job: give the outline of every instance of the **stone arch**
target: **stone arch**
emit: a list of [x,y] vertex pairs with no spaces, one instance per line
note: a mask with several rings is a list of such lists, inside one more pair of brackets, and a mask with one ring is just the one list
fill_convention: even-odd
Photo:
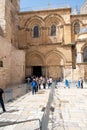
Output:
[[82,57],[83,62],[86,62],[87,64],[87,43],[86,43],[81,47]]
[[77,22],[79,22],[82,26],[83,24],[83,22],[81,20],[77,19],[76,19],[74,20],[73,20],[71,24],[73,25]]
[[[78,34],[76,33],[75,32],[75,28],[74,27],[75,23],[78,23],[79,25],[79,29],[81,29],[83,25],[82,21],[78,20],[80,19],[74,19],[76,20],[72,21],[71,26],[73,34]],[[80,33],[80,30],[79,31]]]
[[49,25],[51,25],[53,23],[58,24],[56,25],[60,24],[64,25],[65,21],[64,23],[64,20],[60,15],[56,14],[51,14],[49,15],[44,19],[46,26]]
[[83,51],[87,46],[87,43],[85,43],[81,48],[82,53]]
[[37,26],[38,28],[38,34],[39,32],[38,37],[42,37],[42,32],[41,28],[44,26],[44,22],[42,18],[38,16],[37,17],[36,15],[32,17],[26,20],[28,21],[25,22],[25,26],[26,30],[28,30],[30,34],[31,37],[34,37],[34,27]]
[[[64,32],[64,28],[63,28],[65,23],[63,19],[60,15],[56,14],[51,14],[49,15],[44,19],[46,28],[47,28],[47,31],[46,32],[49,37],[47,37],[48,44],[49,42],[50,44],[50,40],[51,38],[51,43],[54,42],[54,43],[57,42],[63,42]],[[52,25],[55,25],[56,27],[56,35],[54,37],[50,37],[51,35],[51,29]],[[55,39],[52,39],[53,38]]]
[[42,18],[38,16],[34,15],[36,16],[34,16],[30,18],[26,20],[28,21],[26,21],[24,26],[27,27],[32,27],[33,25],[44,26],[44,22]]
[[42,53],[35,51],[33,51],[26,54],[26,66],[43,66],[44,64],[44,58],[43,54],[40,54]]
[[61,52],[53,50],[53,51],[48,52],[46,55],[46,65],[59,65],[59,66],[63,65],[63,67],[66,61],[66,58],[65,57]]
[[64,76],[64,68],[66,59],[65,58],[61,52],[54,50],[49,52],[46,54],[46,63],[47,69],[46,73],[47,71],[47,76],[50,76],[54,78],[55,79],[61,78],[59,79],[63,80]]

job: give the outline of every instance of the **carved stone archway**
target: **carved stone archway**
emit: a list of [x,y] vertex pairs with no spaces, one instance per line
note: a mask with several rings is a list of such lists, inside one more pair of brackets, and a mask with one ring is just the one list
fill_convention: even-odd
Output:
[[61,56],[61,54],[54,51],[53,51],[49,53],[48,53],[46,57],[46,65],[47,67],[46,72],[47,76],[53,77],[54,79],[59,78],[63,79],[64,75],[64,66],[65,62],[64,57]]
[[[44,67],[44,56],[40,53],[36,51],[32,51],[34,52],[27,53],[26,58],[26,75],[30,76],[28,75],[38,74],[37,76],[44,75],[45,73],[45,71],[43,71]],[[36,70],[35,71],[35,69],[36,69]],[[40,72],[37,72],[38,71]],[[39,74],[39,73],[40,73],[41,74]]]

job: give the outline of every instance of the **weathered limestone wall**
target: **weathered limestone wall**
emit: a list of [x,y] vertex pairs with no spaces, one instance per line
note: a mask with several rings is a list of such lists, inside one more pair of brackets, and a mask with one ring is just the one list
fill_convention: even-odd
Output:
[[8,102],[13,100],[19,97],[25,95],[23,94],[27,94],[25,93],[29,91],[29,86],[28,88],[27,84],[15,84],[17,85],[8,86],[8,88],[4,89],[5,94],[4,99],[5,102]]
[[77,80],[81,78],[85,79],[85,71],[84,64],[77,64],[76,67],[76,69],[73,69],[72,72],[72,80]]
[[18,4],[17,0],[11,2],[10,0],[6,0],[5,2],[6,2],[5,14],[6,26],[6,38],[7,38],[9,42],[11,42],[13,46],[18,47],[18,34],[17,36],[18,26],[17,27],[18,24],[18,15],[17,14],[19,10],[18,9],[19,4],[18,6],[19,2]]
[[4,66],[0,67],[0,87],[6,87],[7,84],[10,84],[10,74],[11,60],[11,44],[4,39],[5,38],[0,37],[0,61],[2,61],[3,65]]
[[[67,46],[63,47],[56,45],[47,45],[43,46],[44,45],[40,46],[36,46],[38,47],[34,46],[30,46],[32,47],[28,50],[27,48],[26,57],[26,66],[33,65],[37,65],[38,62],[38,65],[48,64],[51,65],[49,64],[54,65],[71,65],[72,59],[72,55],[71,48]],[[63,62],[62,64],[60,60],[59,63],[57,60],[56,62],[56,57],[59,57],[57,58],[63,60]],[[50,59],[50,61],[48,60],[48,62],[45,60],[49,59]],[[39,62],[42,60],[44,62]],[[38,58],[35,58],[36,57]],[[62,58],[59,58],[60,57]],[[41,60],[38,60],[39,59]]]
[[5,0],[0,0],[0,35],[4,35],[5,31],[6,22],[5,19]]
[[67,44],[71,44],[71,30],[70,25],[66,25],[65,27],[64,25],[64,43]]
[[70,16],[71,22],[71,41],[73,42],[77,41],[78,37],[78,34],[74,34],[74,23],[77,22],[79,23],[80,27],[80,29],[86,27],[87,21],[87,15],[85,14],[83,15],[72,15]]
[[0,35],[4,37],[5,38],[0,37],[0,64],[3,64],[1,65],[0,66],[0,86],[4,88],[8,86],[9,85],[13,84],[17,84],[22,83],[25,77],[25,53],[26,52],[22,51],[15,49],[18,48],[18,33],[17,35],[18,27],[18,14],[17,16],[19,9],[20,4],[19,1],[21,0],[12,0],[14,1],[8,0],[0,0]]
[[25,53],[24,51],[16,50],[16,49],[12,47],[11,43],[10,43],[5,39],[1,37],[0,38],[0,62],[4,63],[2,64],[4,65],[0,67],[0,86],[4,88],[8,86],[9,85],[22,83],[24,81],[25,75]]
[[[71,43],[71,34],[70,17],[71,9],[69,8],[65,8],[63,9],[46,10],[40,11],[36,11],[20,13],[19,16],[19,20],[20,18],[19,23],[20,28],[19,31],[19,47],[22,48],[26,47],[27,46],[32,45],[49,44],[53,44],[58,43],[58,44],[62,43],[67,44]],[[40,31],[40,36],[37,38],[33,38],[33,27],[37,24],[40,28],[39,33]],[[52,36],[50,35],[51,25],[54,23],[56,23],[56,36]]]
[[23,82],[24,82],[25,76],[25,52],[21,50],[17,50],[14,48],[12,48],[11,59],[11,84],[17,84]]
[[12,1],[12,2],[9,0],[0,0],[0,35],[2,32],[2,35],[9,41],[7,42],[11,42],[13,46],[18,47],[18,37],[17,33],[18,29],[18,14],[17,16],[19,9],[19,0]]
[[72,81],[72,66],[66,66],[64,69],[64,80],[67,79]]

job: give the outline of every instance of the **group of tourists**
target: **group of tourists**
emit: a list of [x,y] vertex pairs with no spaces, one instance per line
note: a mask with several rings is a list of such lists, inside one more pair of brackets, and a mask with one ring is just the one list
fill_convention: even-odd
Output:
[[[79,88],[83,88],[83,79],[81,77],[77,82],[76,87]],[[70,84],[68,79],[66,79],[65,82],[65,86],[69,88],[70,88]]]
[[48,77],[50,78],[43,76],[39,77],[33,76],[32,77],[28,79],[28,84],[32,85],[31,86],[32,94],[37,94],[35,93],[39,91],[38,90],[42,89],[46,89],[47,87],[50,88],[53,81],[52,77]]
[[[28,79],[28,84],[30,84],[32,92],[32,94],[36,94],[37,91],[43,88],[44,89],[48,88],[46,87],[50,88],[51,84],[52,84],[53,80],[52,77],[47,77],[43,76],[39,77],[33,76],[29,78]],[[83,81],[81,77],[77,82],[75,86],[78,88],[83,88]],[[60,83],[62,83],[62,82],[61,78],[59,78],[55,80],[54,79],[55,83],[55,88],[57,88],[57,84],[59,86],[60,85],[61,87]],[[68,79],[65,79],[65,87],[63,88],[70,88],[71,86],[71,81],[70,83]]]
[[[37,92],[41,89],[43,89],[50,88],[52,84],[53,80],[52,77],[47,77],[43,76],[39,77],[33,76],[32,77],[28,77],[27,79],[27,83],[30,84],[32,93],[33,95],[37,93],[35,92]],[[4,91],[1,87],[0,90],[0,102],[3,112],[6,112],[5,105],[4,106],[3,96],[2,96],[4,92]],[[77,86],[76,84],[77,88],[83,88],[83,80],[81,77],[78,81]],[[65,82],[65,87],[70,88],[70,84],[68,79],[66,79]],[[55,87],[56,85],[56,84],[61,82],[61,81],[60,77],[59,79],[55,80]]]
[[83,88],[83,79],[81,77],[78,81],[78,88]]

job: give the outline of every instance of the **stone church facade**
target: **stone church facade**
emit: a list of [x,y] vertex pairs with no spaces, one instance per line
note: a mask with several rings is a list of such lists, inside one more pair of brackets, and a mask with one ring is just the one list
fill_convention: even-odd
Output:
[[[2,4],[4,8],[3,7],[2,11],[0,7],[0,12],[3,12],[1,16],[0,17],[0,35],[1,33],[0,41],[1,39],[0,46],[0,54],[1,64],[2,64],[0,68],[0,82],[2,81],[2,85],[5,86],[11,84],[22,83],[26,77],[34,75],[39,76],[45,76],[52,77],[55,79],[60,77],[63,81],[67,78],[72,81],[73,80],[77,80],[82,77],[85,80],[87,80],[87,48],[86,31],[84,31],[87,26],[87,14],[83,12],[81,7],[81,12],[79,15],[78,13],[74,14],[71,12],[71,8],[63,8],[44,10],[35,11],[23,12],[19,12],[19,7],[20,1],[17,0],[13,1],[5,0],[1,0],[1,4],[0,5]],[[2,80],[2,75],[3,75],[3,79]],[[10,4],[10,8],[8,8],[9,6]]]

